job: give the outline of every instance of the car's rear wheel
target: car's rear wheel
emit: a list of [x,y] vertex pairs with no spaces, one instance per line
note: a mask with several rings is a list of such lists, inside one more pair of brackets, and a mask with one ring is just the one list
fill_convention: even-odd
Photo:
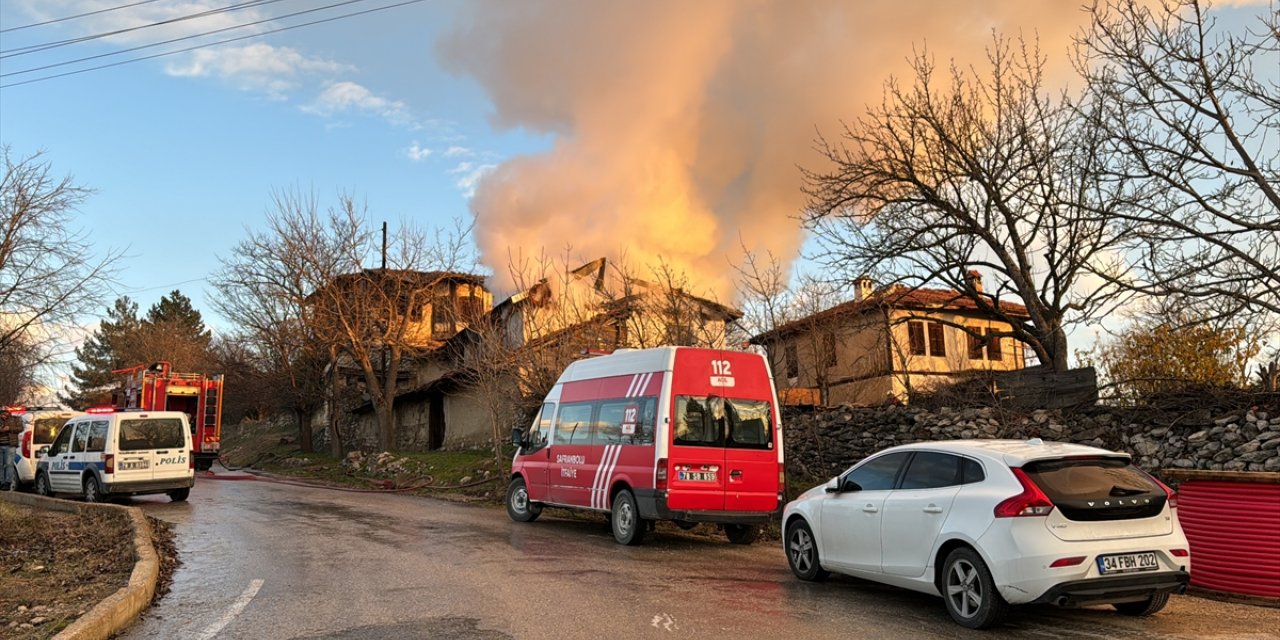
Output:
[[989,570],[979,554],[970,548],[962,547],[954,550],[948,555],[943,567],[942,593],[948,612],[959,625],[974,629],[984,629],[999,623],[1008,612],[1009,605],[999,593]]
[[36,493],[39,495],[49,497],[53,494],[48,476],[42,472],[37,475],[36,486]]
[[1132,616],[1147,616],[1152,615],[1160,611],[1167,605],[1169,598],[1169,593],[1166,592],[1153,595],[1144,600],[1134,602],[1116,603],[1112,605],[1119,613]]
[[98,503],[102,502],[104,498],[100,483],[95,476],[90,475],[85,478],[83,485],[83,497],[85,502],[92,503]]
[[523,478],[515,478],[509,485],[506,498],[507,511],[511,519],[518,522],[530,522],[538,518],[542,510],[542,506],[532,502],[529,498],[527,486]]
[[176,502],[184,501],[188,499],[190,492],[190,488],[185,487],[183,488],[175,489],[168,492],[167,493],[171,501]]
[[729,541],[734,544],[749,545],[758,539],[761,530],[758,525],[728,524],[724,524],[723,529]]
[[642,542],[648,529],[648,524],[639,514],[636,501],[630,490],[624,489],[615,496],[611,513],[611,528],[616,541],[621,544],[628,545],[637,545]]
[[820,566],[819,554],[812,531],[807,523],[803,520],[796,520],[788,527],[785,539],[786,551],[789,565],[792,571],[799,579],[807,581],[823,581],[831,574]]

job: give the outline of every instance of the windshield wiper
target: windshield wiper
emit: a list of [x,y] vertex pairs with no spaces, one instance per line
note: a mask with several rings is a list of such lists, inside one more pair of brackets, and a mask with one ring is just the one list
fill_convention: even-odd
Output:
[[1109,493],[1110,496],[1118,497],[1135,495],[1147,493],[1147,491],[1143,489],[1125,487],[1117,486],[1113,486]]

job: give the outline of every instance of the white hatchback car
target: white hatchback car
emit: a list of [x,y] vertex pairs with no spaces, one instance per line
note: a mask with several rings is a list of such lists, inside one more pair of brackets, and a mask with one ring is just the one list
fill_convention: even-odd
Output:
[[1091,447],[1033,440],[1008,440],[924,442],[887,449],[868,457],[823,486],[811,489],[787,505],[783,513],[785,551],[793,573],[802,580],[822,580],[832,571],[944,597],[947,610],[956,622],[970,628],[985,628],[1000,622],[1011,604],[1051,603],[1063,606],[1110,604],[1126,615],[1149,615],[1165,607],[1170,593],[1185,591],[1189,581],[1190,549],[1176,516],[1176,493],[1132,464],[1129,455]]

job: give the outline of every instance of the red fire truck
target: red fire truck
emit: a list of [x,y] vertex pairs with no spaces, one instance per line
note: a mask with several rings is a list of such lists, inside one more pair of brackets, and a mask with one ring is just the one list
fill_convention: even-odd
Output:
[[113,404],[120,410],[182,411],[188,415],[197,470],[208,470],[219,455],[222,404],[223,376],[171,372],[169,362],[163,361],[148,365],[140,365],[112,372],[124,376],[123,388],[113,395]]

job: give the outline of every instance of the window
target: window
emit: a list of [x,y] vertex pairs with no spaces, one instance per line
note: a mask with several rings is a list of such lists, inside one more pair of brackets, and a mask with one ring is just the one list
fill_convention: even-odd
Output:
[[1003,361],[1002,338],[994,336],[996,332],[994,329],[982,327],[970,327],[970,330],[975,333],[968,334],[969,346],[969,356],[971,360],[978,360],[987,359],[993,361]]
[[85,452],[87,445],[89,427],[89,423],[80,423],[76,428],[72,440],[71,451],[78,453]]
[[971,326],[966,334],[969,348],[969,358],[972,360],[980,360],[984,359],[984,341],[982,337],[985,332],[985,328],[975,327]]
[[795,345],[787,345],[785,348],[785,358],[786,376],[789,378],[798,378],[799,374],[799,361],[797,349]]
[[88,440],[87,452],[103,452],[105,448],[106,439],[108,431],[108,421],[94,421],[90,430]]
[[959,457],[953,455],[931,452],[916,452],[908,467],[900,488],[905,489],[927,489],[954,486],[961,484]]
[[34,421],[33,432],[33,443],[37,445],[48,444],[52,442],[58,433],[60,428],[66,423],[66,419],[52,418],[42,418]]
[[962,458],[961,469],[962,476],[961,480],[962,484],[969,484],[983,481],[985,478],[985,473],[980,463],[975,460],[968,458]]
[[119,447],[121,451],[131,451],[161,449],[184,449],[185,443],[182,422],[179,418],[153,418],[151,419],[133,419],[120,421]]
[[936,357],[946,357],[946,352],[944,335],[944,328],[942,324],[934,322],[928,322],[929,347],[930,355]]
[[836,343],[836,337],[834,332],[825,332],[822,337],[822,355],[821,360],[824,368],[829,368],[833,367],[837,364]]
[[910,321],[908,324],[908,330],[910,350],[911,355],[927,355],[925,340],[925,331],[924,327],[925,323],[920,321]]
[[846,475],[842,485],[847,489],[851,488],[849,483],[855,483],[862,491],[885,490],[892,489],[902,465],[910,454],[906,452],[899,452],[878,457],[854,469]]
[[[1002,338],[998,337],[988,337],[987,349],[988,359],[994,361],[1003,361]],[[993,333],[993,330],[988,330],[988,333]]]
[[50,447],[48,455],[51,457],[67,451],[69,447],[69,443],[74,429],[65,427],[58,433],[58,436]]
[[591,443],[591,418],[593,410],[593,403],[576,403],[561,405],[555,432],[555,444],[587,445]]
[[772,407],[768,401],[724,398],[712,395],[707,397],[689,396],[676,396],[676,425],[673,440],[674,444],[690,446],[723,446],[731,448],[772,449]]
[[524,451],[531,452],[541,448],[550,442],[552,421],[555,409],[555,403],[545,403],[540,409],[529,429],[528,436],[528,446]]
[[596,442],[606,444],[633,444],[652,445],[654,440],[654,429],[656,413],[656,397],[646,397],[606,401],[601,403],[596,428]]

